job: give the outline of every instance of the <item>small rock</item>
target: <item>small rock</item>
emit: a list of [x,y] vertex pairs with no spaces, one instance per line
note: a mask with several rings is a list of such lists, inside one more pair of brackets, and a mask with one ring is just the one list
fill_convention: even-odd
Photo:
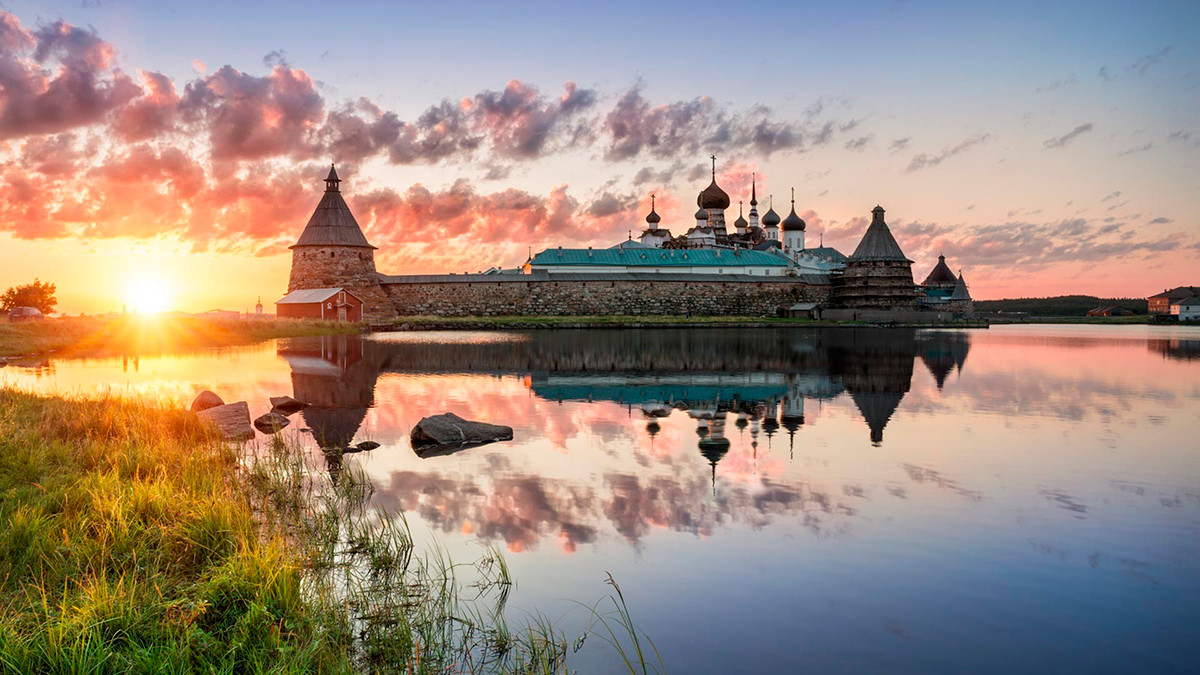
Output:
[[378,448],[380,445],[379,443],[372,441],[365,441],[358,443],[355,447],[357,451],[370,451]]
[[423,457],[464,448],[464,447],[513,439],[513,431],[511,427],[464,420],[451,412],[445,414],[422,418],[414,428],[410,435],[411,442],[418,455]]
[[253,425],[261,432],[265,434],[274,434],[278,432],[289,425],[290,421],[286,417],[275,412],[269,412],[255,419]]
[[192,412],[198,412],[220,406],[225,405],[224,401],[215,393],[208,390],[204,390],[199,393],[193,401],[190,408]]
[[222,438],[231,441],[242,441],[254,439],[254,429],[251,425],[250,421],[248,404],[243,401],[231,404],[220,405],[202,410],[196,413],[199,419],[216,427]]
[[306,408],[310,405],[289,396],[282,396],[280,397],[272,397],[269,399],[272,406],[272,412],[280,414],[285,416],[289,416]]

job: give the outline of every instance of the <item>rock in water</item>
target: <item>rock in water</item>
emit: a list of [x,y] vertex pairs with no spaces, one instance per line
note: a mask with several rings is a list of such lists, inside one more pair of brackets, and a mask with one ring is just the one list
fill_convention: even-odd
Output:
[[354,447],[358,451],[370,451],[378,448],[380,445],[379,443],[372,441],[364,441],[359,443]]
[[225,405],[224,401],[215,393],[208,390],[204,390],[199,393],[193,401],[190,408],[192,412],[198,412],[220,406]]
[[253,425],[261,432],[265,434],[272,434],[276,433],[289,425],[290,421],[283,415],[273,412],[269,412],[255,419]]
[[309,404],[300,401],[289,396],[283,396],[279,397],[272,397],[269,399],[272,406],[272,412],[287,416],[309,407]]
[[460,449],[467,446],[484,444],[497,441],[512,440],[513,432],[511,427],[465,420],[452,413],[422,418],[414,428],[410,435],[413,446],[419,455],[443,454],[440,450]]
[[199,419],[216,427],[222,438],[231,441],[242,441],[254,439],[254,430],[250,422],[248,403],[243,401],[235,403],[208,408],[197,413]]

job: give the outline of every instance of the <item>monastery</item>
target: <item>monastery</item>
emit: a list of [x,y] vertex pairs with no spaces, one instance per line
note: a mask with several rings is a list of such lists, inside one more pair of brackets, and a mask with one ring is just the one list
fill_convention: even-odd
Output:
[[973,304],[964,278],[952,272],[942,256],[922,284],[915,285],[911,265],[884,220],[884,208],[876,206],[869,226],[852,256],[827,246],[805,247],[806,222],[796,212],[793,188],[789,214],[781,219],[768,200],[768,211],[759,218],[756,181],[752,178],[747,220],[740,205],[731,232],[724,219],[732,200],[716,182],[714,155],[711,183],[698,194],[695,224],[676,236],[656,211],[654,196],[642,235],[603,249],[551,247],[531,256],[522,267],[471,274],[385,275],[375,270],[374,251],[341,194],[341,181],[332,165],[325,180],[325,192],[293,247],[288,294],[276,302],[278,316],[349,320],[386,318],[407,315],[465,316],[530,315],[715,315],[774,316],[801,313],[833,319],[879,321],[935,321],[972,314]]

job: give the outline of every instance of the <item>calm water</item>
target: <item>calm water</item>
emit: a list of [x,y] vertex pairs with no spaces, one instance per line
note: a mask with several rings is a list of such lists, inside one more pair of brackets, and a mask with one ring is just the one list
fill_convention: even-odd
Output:
[[[418,536],[439,540],[457,559],[474,560],[488,543],[505,547],[517,586],[509,605],[513,619],[540,610],[570,632],[587,620],[579,606],[604,596],[606,571],[623,585],[636,621],[652,635],[672,672],[792,671],[835,672],[1179,672],[1193,669],[1200,654],[1200,330],[1139,327],[1007,326],[972,332],[842,329],[558,331],[524,333],[392,333],[361,340],[346,337],[303,339],[173,357],[43,361],[0,369],[0,383],[41,390],[165,397],[186,403],[203,387],[264,413],[269,395],[289,394],[314,404],[295,424],[330,445],[372,438],[384,447],[345,460],[362,464],[376,485],[378,505],[404,511]],[[407,433],[421,417],[446,411],[515,428],[515,441],[422,459],[409,448]],[[590,672],[601,655],[592,647],[576,665]]]

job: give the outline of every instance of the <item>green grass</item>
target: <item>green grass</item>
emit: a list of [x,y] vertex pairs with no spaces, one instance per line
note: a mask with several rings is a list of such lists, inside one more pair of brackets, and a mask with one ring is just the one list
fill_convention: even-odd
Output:
[[345,669],[337,625],[315,611],[302,595],[302,566],[283,535],[261,528],[244,492],[230,479],[237,467],[236,453],[214,439],[188,412],[156,405],[115,400],[64,400],[0,390],[0,665],[7,672],[109,673],[137,671],[206,672],[309,672]]
[[398,325],[407,324],[411,327],[440,326],[465,327],[483,326],[488,327],[547,327],[583,325],[596,326],[662,325],[666,326],[693,325],[762,324],[800,324],[819,323],[809,319],[796,318],[716,316],[635,315],[597,315],[593,316],[493,316],[485,317],[473,316],[461,317],[409,316],[399,317],[389,322]]
[[77,355],[95,356],[133,354],[145,355],[251,343],[267,339],[341,333],[358,333],[362,327],[358,324],[304,320],[253,320],[163,316],[144,316],[130,315],[113,318],[60,318],[34,322],[0,322],[0,356],[31,355],[54,351]]
[[533,672],[568,673],[567,661],[592,632],[614,647],[614,663],[630,672],[663,671],[661,662],[652,667],[619,588],[611,601],[616,613],[594,613],[594,624],[572,641],[542,616],[512,629],[505,622],[505,608],[513,583],[503,555],[493,549],[472,563],[454,562],[437,546],[422,552],[415,547],[402,514],[389,514],[366,507],[374,488],[354,459],[331,474],[321,454],[280,438],[236,450],[218,441],[189,412],[152,402],[50,398],[0,388],[0,670],[7,672],[88,673]]

